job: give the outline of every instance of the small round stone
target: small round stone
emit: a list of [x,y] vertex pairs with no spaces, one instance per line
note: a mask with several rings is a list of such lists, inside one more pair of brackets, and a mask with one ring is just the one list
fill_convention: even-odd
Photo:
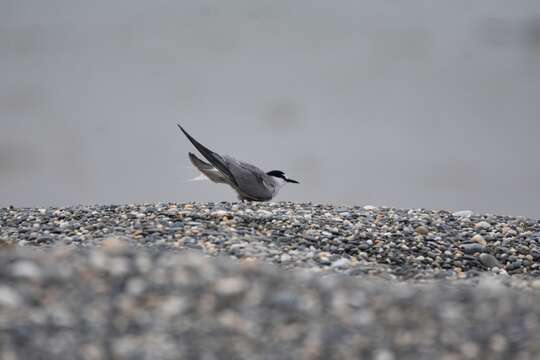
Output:
[[485,221],[481,221],[475,224],[475,228],[480,229],[489,229],[491,228],[491,224],[489,222]]
[[[6,307],[7,308],[16,307],[23,304],[21,304],[22,300],[21,296],[12,288],[8,286],[6,286],[0,285],[0,306]],[[1,355],[1,350],[0,353]]]
[[421,225],[417,227],[416,228],[415,230],[417,234],[422,235],[427,235],[429,232],[429,230],[424,226]]
[[487,246],[487,242],[482,235],[478,234],[475,234],[471,239],[471,241],[473,241],[483,246]]
[[216,293],[223,295],[228,295],[228,296],[237,294],[243,291],[247,288],[247,284],[242,278],[238,277],[228,277],[221,279],[217,282],[216,287]]
[[451,214],[456,217],[463,217],[468,218],[472,216],[473,215],[473,211],[469,210],[462,210],[454,212]]
[[460,245],[460,249],[465,253],[468,254],[472,254],[484,251],[484,247],[481,245],[477,243],[467,243],[469,244],[464,244]]
[[36,279],[40,277],[41,273],[38,267],[35,263],[31,261],[22,260],[14,263],[11,267],[11,271],[14,276],[24,278],[32,279]]
[[487,253],[481,253],[479,257],[480,260],[483,265],[488,268],[502,268],[502,266],[498,260],[492,255]]

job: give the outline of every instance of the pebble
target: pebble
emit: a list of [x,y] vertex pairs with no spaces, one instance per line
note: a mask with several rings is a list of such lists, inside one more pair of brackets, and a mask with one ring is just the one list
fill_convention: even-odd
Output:
[[106,251],[110,253],[120,253],[125,250],[128,244],[128,242],[118,237],[109,237],[111,238],[107,238],[102,241],[102,245],[105,250]]
[[330,265],[331,263],[330,258],[330,254],[326,252],[320,252],[318,256],[318,260],[321,265]]
[[258,216],[259,215],[264,218],[268,218],[272,217],[273,213],[271,211],[263,210],[259,210],[258,212]]
[[337,260],[333,262],[332,261],[331,267],[336,268],[348,268],[351,262],[349,259],[343,258],[341,258]]
[[283,263],[285,263],[291,260],[291,256],[287,254],[282,254],[280,258],[280,261]]
[[464,217],[468,218],[472,216],[474,214],[473,211],[469,210],[462,210],[454,212],[451,214],[456,217]]
[[[18,306],[22,301],[22,298],[18,295],[16,291],[10,287],[0,285],[0,305],[9,308]],[[1,355],[1,350],[0,353]]]
[[34,263],[30,261],[18,261],[11,266],[11,271],[13,275],[17,277],[31,279],[35,279],[40,277],[40,271],[38,267]]
[[540,279],[536,279],[538,280],[534,280],[531,282],[531,286],[533,289],[540,290]]
[[483,246],[487,246],[487,242],[486,241],[482,235],[476,234],[471,239],[471,241],[473,241]]
[[374,360],[394,360],[395,358],[394,354],[390,351],[385,349],[378,349],[380,350],[376,350],[374,358]]
[[227,211],[223,210],[216,210],[218,211],[213,211],[211,214],[211,216],[217,217],[221,218],[228,214]]
[[502,266],[498,260],[492,255],[487,253],[483,253],[481,254],[480,254],[479,258],[482,264],[488,268],[492,268],[496,267],[498,268],[502,268]]
[[489,222],[485,221],[481,221],[475,224],[475,228],[480,229],[489,229],[491,228],[491,224]]
[[127,259],[123,257],[114,257],[109,260],[107,264],[107,269],[111,275],[119,277],[119,276],[123,276],[128,273],[129,273],[130,269],[130,265],[128,259]]
[[463,344],[460,346],[462,354],[465,356],[466,359],[477,359],[479,354],[480,350],[479,346],[475,343],[470,341],[468,341]]
[[490,345],[491,349],[497,353],[501,353],[505,351],[507,349],[508,341],[505,337],[499,334],[494,334],[490,339]]
[[506,236],[515,236],[517,235],[517,231],[507,226],[504,226],[502,229],[502,234]]
[[216,284],[216,291],[218,294],[230,296],[231,295],[235,295],[244,291],[247,287],[247,285],[243,279],[239,277],[227,277],[218,280]]
[[460,245],[461,250],[465,253],[468,254],[472,254],[484,251],[484,247],[482,245],[475,243],[467,243],[469,244],[464,244]]
[[422,226],[415,227],[417,228],[415,230],[417,234],[422,235],[426,235],[430,232],[429,231],[426,227],[421,225]]
[[520,259],[516,259],[518,260],[513,261],[508,265],[506,266],[506,270],[510,271],[519,269],[522,267],[523,263],[524,262]]

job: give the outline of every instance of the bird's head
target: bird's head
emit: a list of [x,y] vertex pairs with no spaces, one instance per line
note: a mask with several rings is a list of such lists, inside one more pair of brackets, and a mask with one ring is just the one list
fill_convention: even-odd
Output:
[[286,177],[283,171],[277,170],[274,170],[267,172],[267,175],[284,180],[286,182],[290,183],[294,183],[298,184],[299,182],[295,180],[290,179]]

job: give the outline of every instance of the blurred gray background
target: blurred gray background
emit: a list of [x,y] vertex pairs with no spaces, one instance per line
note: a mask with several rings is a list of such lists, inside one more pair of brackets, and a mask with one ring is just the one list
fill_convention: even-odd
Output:
[[32,206],[167,201],[236,201],[233,191],[222,185],[185,181],[197,175],[186,157],[192,147],[175,126],[177,121],[208,147],[258,165],[265,170],[280,169],[303,184],[286,187],[277,199],[345,204],[463,209],[540,217],[540,1],[470,0],[435,1],[311,1],[83,1],[1,0],[0,11],[0,205]]

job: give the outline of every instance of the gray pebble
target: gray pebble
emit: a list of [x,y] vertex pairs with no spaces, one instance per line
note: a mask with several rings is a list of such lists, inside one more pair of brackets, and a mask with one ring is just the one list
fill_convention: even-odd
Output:
[[502,268],[502,266],[499,262],[493,255],[486,253],[481,253],[479,257],[480,260],[483,265],[488,268],[494,268],[492,267]]
[[472,254],[485,251],[484,250],[484,247],[481,245],[477,243],[466,243],[468,244],[464,244],[460,245],[460,249],[465,253],[468,254]]

